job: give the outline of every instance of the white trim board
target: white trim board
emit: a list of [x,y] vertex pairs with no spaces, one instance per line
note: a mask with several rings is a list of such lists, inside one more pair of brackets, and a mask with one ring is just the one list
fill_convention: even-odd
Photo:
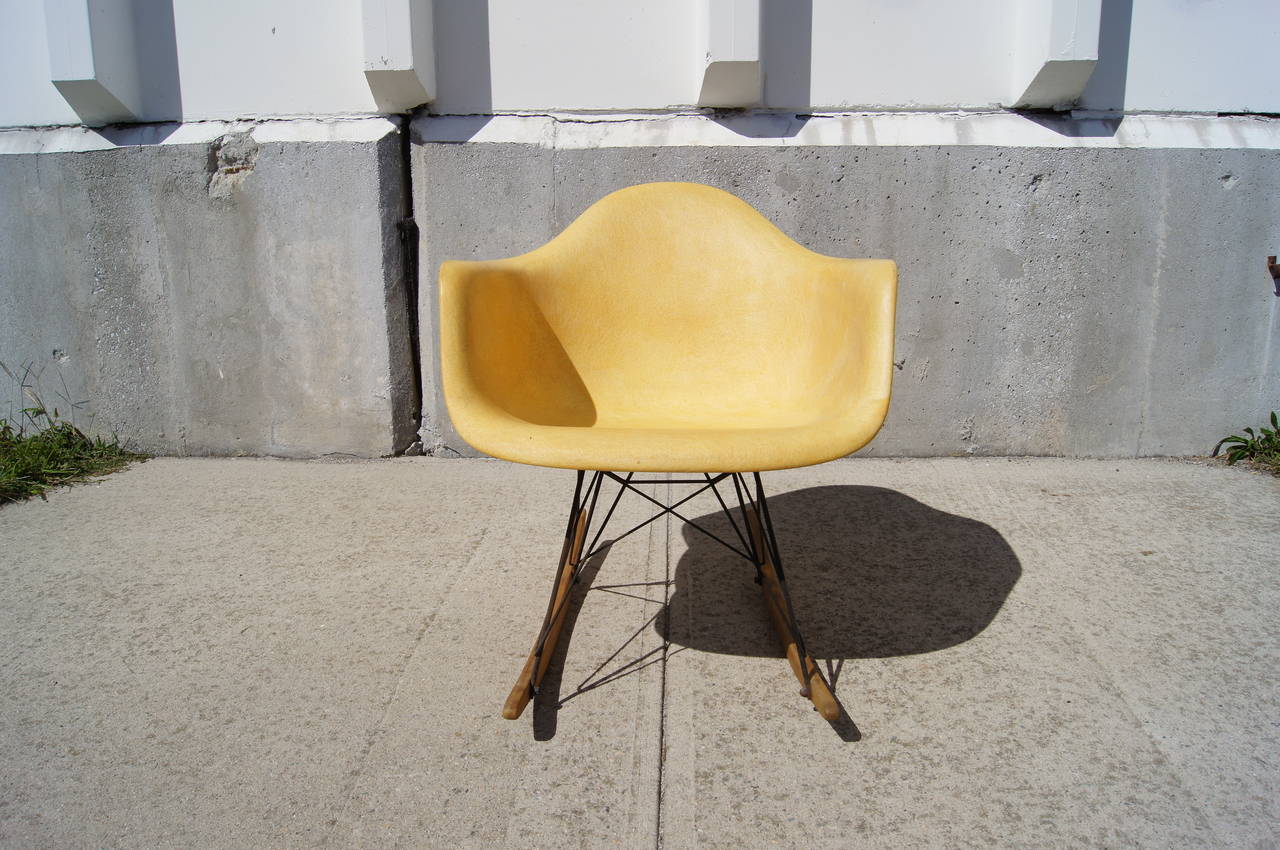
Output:
[[128,125],[96,129],[74,127],[0,129],[0,154],[21,154],[93,151],[135,146],[160,145],[207,144],[229,133],[250,132],[257,143],[284,142],[373,142],[397,130],[396,123],[385,117],[351,119],[297,119],[262,121],[209,121],[181,123]]
[[1090,148],[1280,149],[1280,120],[1254,116],[1122,115],[1029,116],[1008,112],[931,112],[927,113],[825,113],[802,117],[793,114],[751,113],[713,117],[702,114],[643,114],[521,113],[490,116],[424,116],[414,120],[415,137],[425,142],[520,143],[562,149],[693,146],[966,146]]
[[[926,113],[823,113],[801,118],[792,114],[748,113],[714,118],[698,113],[666,114],[636,113],[520,113],[489,116],[419,116],[413,123],[415,138],[428,143],[519,143],[558,149],[695,146],[871,146],[978,146],[1047,148],[1280,149],[1280,119],[1250,116],[1149,115],[1106,116],[1076,113],[1073,117],[1030,117],[1015,113],[932,112]],[[251,132],[256,142],[372,142],[396,130],[395,121],[382,117],[321,119],[307,118],[254,121],[207,121],[178,124],[144,124],[95,130],[84,127],[24,128],[0,129],[0,155],[103,150],[142,145],[206,144],[228,133]]]

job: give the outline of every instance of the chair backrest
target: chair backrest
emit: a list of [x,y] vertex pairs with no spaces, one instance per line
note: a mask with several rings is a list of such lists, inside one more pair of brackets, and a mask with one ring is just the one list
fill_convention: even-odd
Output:
[[446,394],[474,398],[533,424],[640,428],[789,428],[844,415],[856,402],[887,406],[891,380],[896,269],[889,260],[848,260],[820,255],[797,244],[730,192],[690,183],[650,183],[617,191],[599,201],[545,246],[508,260],[445,263],[440,270],[443,372]]
[[555,336],[599,414],[621,425],[660,422],[698,425],[742,416],[745,423],[798,424],[817,409],[845,404],[846,399],[823,397],[830,387],[849,389],[841,379],[858,353],[857,303],[851,292],[851,261],[817,255],[794,242],[744,201],[720,189],[689,183],[650,183],[622,189],[600,199],[551,242],[509,262],[519,267],[528,302]]

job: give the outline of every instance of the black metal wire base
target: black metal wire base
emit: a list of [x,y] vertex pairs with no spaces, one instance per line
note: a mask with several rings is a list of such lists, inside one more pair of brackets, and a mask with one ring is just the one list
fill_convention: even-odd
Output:
[[[810,662],[794,611],[760,474],[748,473],[703,473],[701,478],[636,478],[633,472],[623,476],[607,471],[578,472],[565,537],[561,563],[528,669],[534,671],[528,683],[530,698],[537,694],[544,653],[549,655],[558,636],[558,624],[571,595],[562,591],[565,571],[571,567],[573,583],[577,582],[585,566],[601,552],[666,515],[670,514],[752,564],[757,584],[764,582],[766,569],[780,591],[780,615],[794,642],[800,665],[797,674],[802,680],[801,695],[810,697],[809,677],[801,673]],[[713,493],[736,536],[738,545],[726,540],[679,512],[678,508],[708,490]],[[656,505],[660,511],[611,540],[599,542],[624,493],[629,491]],[[669,506],[636,487],[645,484],[672,484],[698,486],[695,490]],[[618,488],[588,544],[577,549],[578,556],[566,565],[574,550],[575,540],[586,540],[592,528],[605,479],[616,483]],[[718,486],[727,479],[732,483],[738,518]]]

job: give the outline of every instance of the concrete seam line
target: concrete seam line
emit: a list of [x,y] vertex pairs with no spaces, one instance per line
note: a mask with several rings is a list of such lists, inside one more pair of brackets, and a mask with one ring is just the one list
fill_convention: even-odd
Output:
[[[395,454],[422,454],[421,431],[424,387],[421,364],[420,276],[420,233],[416,222],[413,189],[412,150],[412,116],[405,116],[398,123],[399,139],[397,165],[399,172],[401,199],[401,217],[397,223],[399,242],[403,301],[394,307],[406,311],[411,384],[408,402],[411,432],[406,443],[394,445]],[[402,412],[393,403],[392,412],[398,419]],[[392,422],[393,434],[397,432],[399,423]]]
[[424,620],[409,651],[405,654],[396,674],[395,684],[382,705],[378,719],[370,728],[364,745],[356,757],[350,777],[341,790],[341,807],[333,820],[328,833],[322,840],[322,845],[328,845],[346,817],[368,760],[369,755],[374,747],[392,706],[400,693],[406,672],[419,650],[425,636],[439,613],[444,607],[461,575],[468,571],[476,555],[480,550],[491,529],[486,526],[480,530],[471,549],[462,560],[465,565],[463,569],[455,571],[452,578],[442,590],[433,609]]
[[1064,149],[1087,148],[1190,149],[1280,149],[1280,121],[1268,116],[1096,113],[945,112],[889,112],[791,113],[758,111],[717,118],[699,112],[581,114],[534,112],[493,114],[477,130],[474,116],[424,115],[417,120],[419,136],[425,143],[518,143],[565,150],[641,147],[849,147],[978,146]]
[[[658,753],[656,784],[655,830],[654,841],[655,850],[661,850],[663,845],[662,836],[663,786],[666,758],[667,686],[667,670],[670,644],[669,637],[671,630],[671,560],[670,555],[672,515],[667,513],[663,528],[663,544],[662,553],[664,568],[663,604],[667,614],[667,634],[662,636],[662,662],[660,666],[659,713],[659,723],[657,749]],[[665,497],[666,504],[670,504],[672,500],[671,485],[667,483]]]
[[167,146],[191,144],[209,144],[228,134],[251,132],[254,143],[263,144],[273,142],[375,142],[396,128],[394,120],[386,116],[334,117],[327,118],[290,118],[219,120],[126,124],[100,128],[70,126],[0,128],[0,154],[19,154],[92,151],[152,145]]

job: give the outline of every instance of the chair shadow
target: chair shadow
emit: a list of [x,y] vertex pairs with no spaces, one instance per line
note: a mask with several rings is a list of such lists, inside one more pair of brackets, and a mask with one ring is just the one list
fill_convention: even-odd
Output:
[[[993,621],[1021,575],[1021,564],[1001,534],[986,523],[941,511],[896,491],[880,487],[845,485],[808,488],[769,496],[769,505],[796,614],[809,650],[836,691],[846,661],[914,655],[949,648],[975,637]],[[685,648],[720,654],[777,658],[784,669],[783,654],[764,609],[751,565],[687,524],[682,529],[689,548],[677,563],[667,605],[639,630],[652,626],[663,640],[666,658]],[[579,693],[605,685],[661,660],[644,656],[614,664],[638,633],[631,635],[606,663],[616,672],[590,680],[590,684],[561,699],[563,668],[578,615],[609,550],[608,544],[586,566],[573,592],[562,635],[534,704],[534,739],[544,741],[555,736],[559,709]],[[719,509],[691,519],[729,542],[738,543],[737,533]],[[849,742],[860,740],[861,733],[842,707],[842,717],[831,724],[838,736]]]
[[537,693],[532,702],[534,740],[545,741],[555,737],[558,726],[558,715],[563,702],[560,698],[565,661],[578,617],[591,587],[609,553],[613,540],[604,540],[599,547],[599,552],[583,566],[577,582],[572,587],[565,618],[556,647]]
[[[940,511],[892,489],[846,485],[808,488],[769,496],[769,507],[798,621],[808,648],[836,690],[845,661],[915,655],[953,647],[979,634],[993,621],[1021,574],[1021,565],[1000,532],[980,521]],[[667,642],[707,652],[754,657],[784,658],[763,606],[750,564],[688,525],[682,529],[689,547],[676,566],[669,604],[655,626]],[[692,520],[729,541],[737,543],[737,534],[719,511]],[[844,740],[857,740],[861,735],[847,714],[832,726]]]
[[[846,485],[808,488],[770,496],[768,502],[793,601],[810,653],[820,659],[885,658],[943,650],[974,637],[990,624],[1020,576],[1020,563],[1000,533],[982,522],[937,510],[892,489]],[[751,565],[687,525],[682,530],[689,547],[677,565],[669,612],[686,608],[685,597],[691,595],[693,618],[664,617],[658,624],[666,640],[703,651],[746,656],[782,656],[761,603]],[[735,531],[719,511],[692,519],[729,541],[736,541]]]

